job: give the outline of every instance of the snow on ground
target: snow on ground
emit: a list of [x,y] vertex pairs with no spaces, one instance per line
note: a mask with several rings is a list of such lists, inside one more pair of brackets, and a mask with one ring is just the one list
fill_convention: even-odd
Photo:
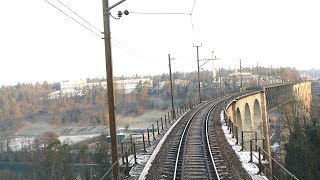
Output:
[[[35,137],[29,137],[21,136],[17,136],[10,140],[9,144],[12,151],[19,151],[24,148],[29,148],[29,146],[31,146],[33,142]],[[66,143],[71,144],[77,143],[84,140],[89,139],[96,136],[98,136],[101,134],[89,134],[87,135],[71,135],[59,136],[58,138],[62,143]]]
[[[248,151],[241,151],[241,146],[236,144],[236,139],[234,138],[232,138],[232,134],[229,134],[229,132],[228,128],[224,122],[224,114],[222,110],[221,115],[222,128],[226,137],[226,138],[231,146],[238,156],[240,161],[242,162],[242,165],[250,176],[251,176],[253,180],[267,180],[267,177],[262,175],[258,175],[259,169],[254,162],[255,163],[258,163],[258,162],[257,158],[253,157],[254,164],[252,163],[249,163],[250,159],[250,152]],[[258,153],[256,152],[255,151],[255,156],[258,157]]]
[[90,134],[88,135],[75,135],[63,136],[59,136],[58,138],[62,143],[66,143],[71,144],[77,143],[81,141],[95,137],[100,135],[102,134]]
[[9,145],[12,151],[18,151],[22,149],[23,147],[28,148],[32,143],[34,139],[34,137],[16,137],[10,140]]

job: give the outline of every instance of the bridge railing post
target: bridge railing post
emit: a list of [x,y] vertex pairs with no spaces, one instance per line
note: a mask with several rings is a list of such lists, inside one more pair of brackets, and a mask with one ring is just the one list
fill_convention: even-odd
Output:
[[129,162],[128,157],[128,153],[127,149],[125,153],[126,159],[126,176],[129,176]]
[[154,124],[152,124],[152,130],[153,136],[153,140],[156,140],[155,135],[155,131]]
[[121,143],[121,149],[122,159],[122,163],[124,163],[124,159],[123,155],[124,153],[123,148],[124,150],[123,145],[123,143]]
[[250,140],[250,161],[248,162],[253,162],[253,155],[252,152],[253,154],[252,145],[252,140]]
[[[169,124],[171,124],[170,119],[170,112],[168,112],[168,116],[167,114]],[[172,114],[172,111],[171,112]]]
[[164,130],[163,123],[163,118],[161,116],[160,120],[161,118],[161,124],[162,130]]
[[134,152],[133,145],[132,147],[133,141],[133,139],[131,134],[130,133],[130,137],[131,151],[132,155]]
[[156,120],[157,126],[157,130],[159,136],[160,133],[159,122],[157,121]]
[[179,111],[180,107],[177,107],[176,112],[177,116],[175,117],[178,118],[180,116]]
[[266,139],[265,138],[261,141],[263,141],[263,160],[266,160],[266,152],[265,154],[266,146]]
[[236,125],[236,129],[234,130],[236,130],[235,135],[236,133],[236,144],[239,144],[238,133],[238,127]]
[[[259,172],[257,173],[261,174],[262,169],[261,156],[261,149],[260,146],[258,150],[259,164]],[[271,162],[270,161],[270,163],[271,163]]]
[[234,124],[233,122],[231,127],[232,131],[232,138],[234,138]]
[[131,144],[133,145],[134,155],[134,163],[137,164],[138,164],[137,161],[137,155],[135,143]]
[[224,122],[228,128],[228,123],[229,119],[225,117],[224,118]]
[[241,131],[241,147],[242,147],[241,151],[244,151],[244,131]]
[[150,138],[149,127],[147,130],[147,135],[148,145],[151,146]]
[[257,132],[255,130],[255,151],[257,151],[257,139],[258,141],[257,136]]
[[144,131],[142,134],[143,144],[144,152],[148,152],[146,150],[146,146],[145,142]]
[[167,129],[167,116],[165,114],[165,126]]

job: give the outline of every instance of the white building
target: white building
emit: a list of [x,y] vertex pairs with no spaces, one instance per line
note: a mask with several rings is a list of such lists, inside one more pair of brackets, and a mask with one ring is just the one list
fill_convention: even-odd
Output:
[[[89,86],[87,87],[92,88],[94,86],[100,86],[100,84],[103,88],[107,88],[107,82],[101,82],[89,83],[88,84],[86,80],[70,80],[66,81],[63,81],[59,82],[61,89],[60,91],[55,91],[47,95],[49,99],[54,99],[59,97],[62,95],[67,95],[68,97],[75,96],[81,96],[83,95],[82,90],[83,88]],[[132,79],[120,80],[114,81],[114,83],[117,89],[124,89],[124,93],[126,94],[130,94],[135,89],[137,84],[142,81],[142,85],[148,86],[150,89],[152,86],[152,80],[148,78],[141,78],[139,79]]]
[[140,82],[141,82],[143,86],[148,86],[146,87],[152,88],[153,84],[153,81],[151,79],[147,78],[142,78],[138,79],[133,79],[119,80],[115,81],[116,87],[119,89],[124,89],[124,93],[127,94],[131,94],[129,93],[133,92],[136,87],[136,85]]
[[82,89],[84,84],[87,84],[87,81],[85,80],[66,80],[68,81],[63,81],[59,82],[61,90],[62,91],[70,91],[70,90],[72,91],[76,89]]

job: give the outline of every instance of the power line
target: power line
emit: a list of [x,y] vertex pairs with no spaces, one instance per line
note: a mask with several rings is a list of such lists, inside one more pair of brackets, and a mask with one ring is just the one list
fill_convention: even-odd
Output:
[[[47,0],[43,0],[45,1],[52,6],[71,19],[98,37],[103,39],[103,37],[99,34],[95,32],[91,29],[80,22],[74,18],[72,17],[62,10]],[[110,39],[114,42],[112,42],[113,45],[127,53],[134,56],[139,57],[134,51],[122,43],[112,38]],[[81,16],[59,0],[55,0],[57,1],[61,4],[66,8],[76,15],[81,19],[87,23],[96,30],[103,34],[103,32],[99,30],[96,26],[93,25],[82,17]]]
[[189,13],[174,12],[128,12],[131,14],[142,14],[157,15],[189,15]]
[[191,11],[189,15],[190,15],[190,21],[193,34],[194,41],[197,41],[198,39],[196,35],[194,25],[192,16],[196,2],[198,0],[194,0],[194,1]]
[[190,22],[192,30],[193,36],[193,40],[196,41],[197,41],[196,33],[195,32],[193,20],[192,15],[190,15]]
[[[139,55],[137,55],[133,52],[131,52],[114,43],[113,41],[112,44],[113,45],[122,50],[125,52],[126,52],[131,55],[139,57],[137,56]],[[112,39],[111,38],[111,40],[112,40]]]
[[53,7],[62,13],[66,16],[74,21],[83,27],[87,30],[94,34],[100,38],[104,38],[100,36],[101,35],[97,33],[92,30],[88,27],[81,23],[77,20],[72,17],[62,10],[47,0],[43,0]]
[[196,0],[194,0],[193,6],[190,14],[191,16],[193,13],[193,12],[196,2]]
[[118,41],[113,38],[111,38],[111,40],[119,44],[125,48],[129,51],[133,52],[135,54],[134,50],[133,50],[127,46],[122,43]]
[[63,3],[59,0],[57,0],[61,5],[62,3],[62,5],[73,13],[85,22],[96,30],[101,33],[103,31],[100,30],[95,26],[90,23],[90,22],[86,20],[81,16],[69,7]]

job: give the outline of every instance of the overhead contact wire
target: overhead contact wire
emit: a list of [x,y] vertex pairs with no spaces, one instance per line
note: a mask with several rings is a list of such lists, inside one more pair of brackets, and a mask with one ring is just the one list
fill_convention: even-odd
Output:
[[87,30],[89,31],[100,38],[104,38],[100,36],[101,35],[97,33],[92,30],[88,27],[83,24],[71,16],[69,15],[65,12],[53,4],[47,0],[43,0],[53,7],[62,13],[66,16],[74,21],[83,27]]

